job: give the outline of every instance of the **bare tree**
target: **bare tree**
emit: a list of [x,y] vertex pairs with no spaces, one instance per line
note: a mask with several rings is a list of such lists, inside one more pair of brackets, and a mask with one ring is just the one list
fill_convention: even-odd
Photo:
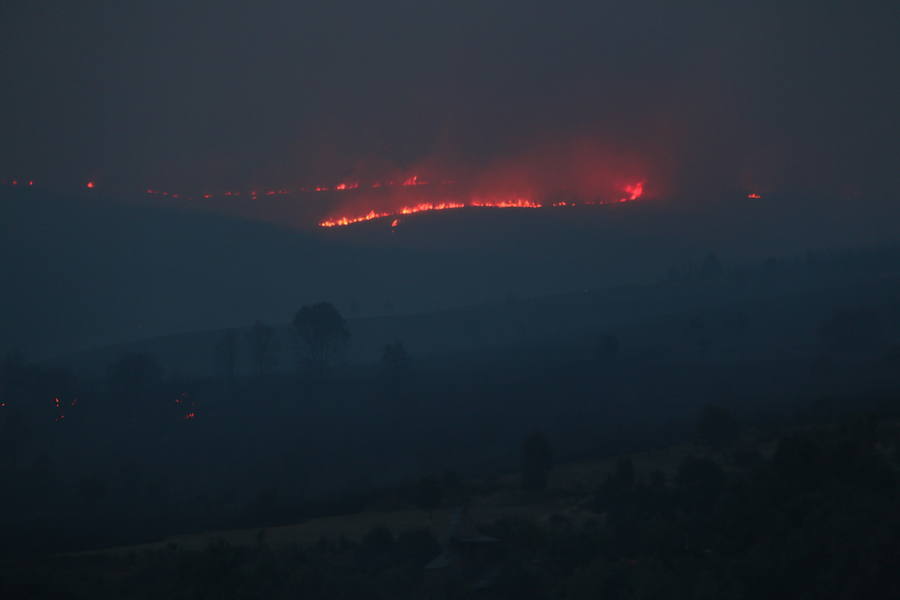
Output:
[[278,341],[273,328],[266,325],[260,321],[256,321],[247,334],[247,338],[251,359],[257,376],[261,377],[272,372],[277,364]]
[[326,302],[322,302],[304,306],[296,313],[293,322],[294,330],[301,345],[301,360],[307,363],[313,372],[323,373],[327,370],[330,362],[344,346],[349,339],[350,335],[346,321],[333,304]]

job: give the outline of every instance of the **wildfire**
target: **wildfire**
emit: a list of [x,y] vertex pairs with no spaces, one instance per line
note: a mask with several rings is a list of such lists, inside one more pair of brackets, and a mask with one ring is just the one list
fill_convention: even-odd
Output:
[[188,421],[196,419],[198,414],[196,410],[196,403],[190,396],[189,392],[182,392],[175,398],[175,402],[179,407],[179,408],[186,411],[183,415],[181,419]]
[[542,204],[523,198],[515,198],[510,200],[505,199],[497,200],[493,200],[475,199],[471,201],[470,206],[479,207],[508,208],[539,208],[543,206]]
[[[434,203],[430,202],[424,202],[413,205],[403,206],[396,210],[378,212],[373,210],[363,215],[350,217],[337,217],[321,221],[319,225],[326,228],[342,226],[389,217],[395,217],[401,215],[408,215],[423,212],[459,209],[467,207],[522,208],[541,208],[541,204],[525,199],[517,198],[512,200],[495,200],[473,199],[467,203],[450,201]],[[392,227],[396,226],[399,221],[395,218],[392,222]]]
[[[63,422],[66,418],[66,403],[59,396],[52,398],[53,405],[57,412],[53,422]],[[70,408],[78,406],[78,398],[73,398],[69,403]]]
[[627,196],[620,199],[619,201],[622,202],[634,201],[642,197],[644,192],[643,186],[645,182],[641,181],[627,186],[625,186],[624,190]]
[[[490,208],[555,208],[591,205],[595,206],[629,202],[644,198],[645,181],[639,181],[622,186],[619,193],[598,197],[592,192],[583,195],[577,199],[553,199],[553,190],[546,190],[535,199],[529,194],[507,193],[499,195],[486,195],[482,192],[464,192],[458,188],[445,191],[443,187],[456,185],[456,180],[437,177],[429,182],[417,174],[407,175],[395,179],[362,180],[355,178],[322,183],[326,185],[290,188],[249,188],[242,190],[219,190],[214,192],[208,188],[199,192],[186,194],[153,187],[140,188],[146,196],[191,201],[198,199],[209,200],[220,198],[249,198],[254,201],[264,197],[284,196],[314,192],[346,193],[350,195],[365,194],[367,190],[429,186],[428,195],[445,194],[454,196],[453,200],[427,201],[421,200],[399,206],[366,208],[355,214],[343,214],[330,216],[318,222],[319,227],[329,228],[345,226],[389,217],[392,228],[398,226],[400,216],[424,212],[461,209],[467,207]],[[29,179],[18,178],[4,180],[0,185],[21,186],[34,186],[35,182]],[[90,191],[99,187],[95,180],[87,179],[82,185]],[[746,196],[751,199],[762,198],[758,193],[751,193]],[[402,193],[411,194],[411,190]],[[369,200],[363,195],[362,200]]]
[[326,227],[345,226],[361,222],[392,216],[395,213],[387,212],[379,212],[371,211],[364,215],[356,217],[340,217],[333,219],[324,220],[318,224],[322,227]]
[[[546,206],[559,207],[574,207],[578,203],[561,201],[546,205],[530,198],[519,196],[491,198],[476,196],[465,202],[457,201],[435,202],[422,202],[417,204],[402,206],[396,209],[379,211],[373,210],[361,215],[332,217],[319,222],[319,226],[327,228],[346,226],[362,222],[385,218],[392,218],[391,227],[396,227],[399,221],[396,217],[422,212],[458,209],[469,207],[500,208],[541,208]],[[623,190],[626,195],[618,200],[617,202],[627,202],[636,200],[642,197],[644,193],[644,182],[640,181],[633,184],[626,185]],[[424,185],[415,177],[406,180],[402,185]],[[589,201],[584,204],[602,205],[616,202],[615,199],[605,201]]]
[[417,175],[413,175],[402,182],[401,186],[410,186],[427,185],[427,181],[421,181]]

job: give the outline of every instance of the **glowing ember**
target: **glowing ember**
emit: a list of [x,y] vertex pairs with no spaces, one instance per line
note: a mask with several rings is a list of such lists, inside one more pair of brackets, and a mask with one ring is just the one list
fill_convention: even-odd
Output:
[[508,208],[538,208],[542,207],[542,204],[523,198],[515,198],[510,200],[493,200],[475,199],[471,201],[470,206],[479,207]]
[[397,212],[400,214],[405,215],[428,211],[457,209],[466,207],[465,204],[457,202],[445,202],[441,203],[421,203],[416,205],[403,207]]
[[319,225],[326,228],[338,226],[345,226],[357,223],[381,218],[390,216],[394,213],[384,212],[378,213],[374,211],[370,211],[364,215],[356,217],[337,217],[339,218],[325,220],[320,222]]
[[419,177],[417,175],[413,175],[402,182],[401,186],[409,186],[426,185],[427,182],[419,180]]
[[[388,206],[367,206],[356,213],[331,215],[317,223],[321,227],[331,228],[384,218],[390,219],[391,228],[399,224],[398,216],[430,211],[452,210],[468,207],[499,208],[524,208],[596,206],[629,202],[644,198],[645,181],[637,181],[622,186],[619,192],[599,197],[596,189],[576,191],[579,186],[567,183],[559,188],[550,188],[540,192],[532,189],[526,196],[516,192],[499,194],[474,191],[470,197],[457,189],[452,191],[454,199],[438,201],[406,200],[413,203],[397,206],[393,203],[398,197],[387,198]],[[150,196],[184,200],[249,197],[253,201],[263,196],[269,197],[312,192],[343,192],[356,197],[358,193],[361,200],[367,200],[365,189],[429,186],[430,190],[439,191],[439,187],[455,185],[456,181],[452,179],[436,178],[430,182],[422,179],[420,175],[409,175],[404,178],[367,180],[362,182],[356,178],[322,185],[291,188],[261,188],[238,191],[234,190],[185,194],[163,191],[155,187],[144,188],[144,192]],[[13,185],[34,185],[32,180],[6,180]],[[94,189],[98,186],[94,180],[83,183],[87,189]],[[753,193],[746,196],[753,199],[762,198],[759,194]],[[354,204],[359,207],[361,202],[354,200]],[[563,193],[566,200],[558,199]],[[385,202],[383,197],[375,202]],[[402,192],[408,195],[413,190]]]
[[[541,208],[545,206],[562,207],[574,207],[578,203],[569,201],[561,201],[546,205],[542,203],[526,197],[517,196],[493,198],[487,198],[476,196],[465,202],[457,201],[437,202],[423,202],[394,209],[381,211],[371,210],[367,213],[359,215],[332,217],[319,222],[319,226],[328,228],[347,225],[384,218],[406,215],[422,212],[458,209],[469,207],[502,208]],[[625,196],[617,200],[599,201],[587,201],[583,204],[599,205],[637,200],[644,195],[644,181],[624,186]],[[423,185],[424,183],[414,176],[404,181],[402,185]],[[391,222],[391,227],[396,227],[399,221],[395,219]]]
[[[319,223],[320,226],[328,228],[338,226],[344,226],[372,220],[400,215],[408,215],[423,212],[459,209],[467,207],[520,208],[540,208],[542,204],[523,198],[519,198],[496,200],[491,200],[476,198],[467,203],[451,201],[434,203],[430,202],[424,202],[413,205],[403,206],[395,210],[379,212],[373,210],[363,215],[348,217],[338,217],[324,220]],[[399,221],[395,218],[391,226],[396,227]]]
[[638,199],[642,197],[644,192],[643,185],[644,187],[644,182],[642,181],[630,185],[626,185],[624,190],[627,195],[626,197],[620,199],[620,202],[624,202],[633,201]]

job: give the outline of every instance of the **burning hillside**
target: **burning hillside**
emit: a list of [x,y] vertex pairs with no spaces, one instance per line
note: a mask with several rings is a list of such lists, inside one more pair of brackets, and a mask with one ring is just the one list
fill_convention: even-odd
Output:
[[460,209],[468,207],[487,208],[526,208],[563,207],[581,205],[600,205],[632,201],[641,198],[644,192],[644,182],[641,181],[624,186],[623,195],[617,198],[574,200],[537,200],[530,196],[494,194],[490,195],[472,195],[463,200],[459,199],[433,202],[426,201],[409,204],[401,204],[395,207],[381,210],[373,209],[364,212],[336,214],[320,221],[318,226],[328,228],[346,226],[371,220],[393,218],[392,226],[398,225],[397,217],[423,212]]

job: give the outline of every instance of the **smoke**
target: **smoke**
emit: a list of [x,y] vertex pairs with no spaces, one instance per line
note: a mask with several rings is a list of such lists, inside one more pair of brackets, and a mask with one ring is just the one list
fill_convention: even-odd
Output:
[[888,76],[900,55],[891,3],[871,3],[862,8],[829,1],[685,3],[652,0],[630,3],[573,3],[558,7],[524,2],[424,3],[354,1],[317,6],[269,1],[248,5],[225,0],[212,11],[202,4],[138,1],[126,3],[91,3],[74,9],[66,2],[10,3],[2,27],[0,62],[12,87],[3,100],[0,174],[65,184],[97,179],[101,186],[203,191],[233,189],[300,187],[357,179],[362,182],[409,177],[456,180],[480,189],[518,190],[537,195],[608,195],[634,178],[645,178],[648,196],[692,198],[743,189],[865,195],[894,188],[897,178],[897,78]]

